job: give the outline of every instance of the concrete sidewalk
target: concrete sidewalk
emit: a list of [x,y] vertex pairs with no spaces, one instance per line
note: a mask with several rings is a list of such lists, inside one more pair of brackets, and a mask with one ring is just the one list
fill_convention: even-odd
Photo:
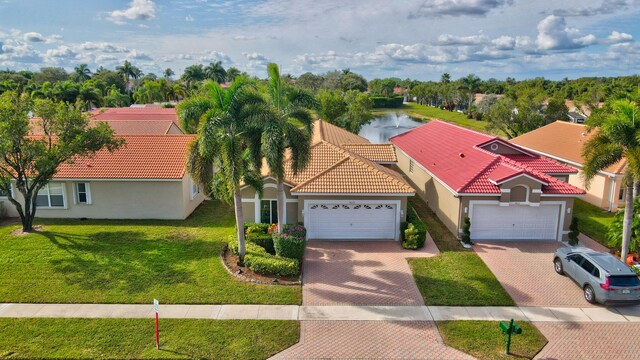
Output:
[[[506,320],[511,319],[540,322],[576,322],[595,323],[610,322],[621,323],[640,322],[640,306],[626,307],[569,308],[561,307],[458,307],[436,306],[308,306],[286,305],[160,305],[160,318],[215,319],[219,320],[236,319],[322,321],[430,321],[453,320]],[[11,318],[150,318],[155,317],[152,305],[136,304],[32,304],[2,303],[0,307],[0,317]]]

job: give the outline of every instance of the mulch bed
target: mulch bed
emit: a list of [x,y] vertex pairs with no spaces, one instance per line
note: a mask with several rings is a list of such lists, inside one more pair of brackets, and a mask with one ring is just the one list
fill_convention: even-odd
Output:
[[[284,277],[272,275],[269,276],[255,273],[247,267],[242,267],[238,266],[238,257],[226,248],[221,255],[223,263],[229,272],[234,276],[245,281],[263,284],[280,285],[301,285],[300,276],[292,277]],[[242,270],[239,275],[238,270]]]

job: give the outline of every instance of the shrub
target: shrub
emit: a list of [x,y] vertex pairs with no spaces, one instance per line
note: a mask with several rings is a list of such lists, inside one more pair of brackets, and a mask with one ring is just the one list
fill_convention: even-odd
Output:
[[259,246],[263,247],[267,253],[271,254],[275,254],[275,250],[272,235],[261,233],[257,234],[253,233],[247,235],[246,240]]
[[267,233],[270,234],[276,233],[278,228],[278,224],[270,224],[272,225],[268,226]]
[[402,106],[404,98],[403,96],[399,96],[385,97],[377,96],[371,98],[372,102],[372,108],[398,108]]
[[306,239],[306,229],[303,225],[299,224],[294,224],[296,225],[285,225],[283,230],[285,234],[295,237],[299,239]]
[[259,227],[264,234],[266,234],[270,225],[271,224],[264,223],[246,222],[244,223],[244,227],[245,235],[249,227]]
[[461,240],[463,243],[467,244],[471,244],[471,235],[470,230],[471,224],[470,219],[469,217],[465,217],[462,231]]
[[273,234],[273,241],[276,255],[279,256],[293,259],[297,259],[298,261],[302,261],[306,245],[306,241],[286,234]]
[[[256,273],[264,275],[293,276],[297,275],[299,272],[299,260],[286,258],[270,255],[272,254],[267,253],[266,249],[250,241],[246,241],[246,252],[244,262],[247,267]],[[229,250],[236,255],[238,255],[238,243],[236,238],[232,235],[229,238]]]
[[402,246],[406,249],[419,249],[423,247],[426,239],[427,230],[426,225],[417,215],[415,211],[412,207],[409,207],[407,211],[407,223],[401,223]]
[[250,226],[245,228],[245,236],[258,235],[266,235],[266,234],[261,226],[259,226],[253,225],[255,226]]
[[578,220],[579,219],[574,216],[572,219],[569,229],[570,229],[569,234],[568,232],[569,243],[572,247],[578,245],[579,240],[578,239],[579,233],[578,224]]

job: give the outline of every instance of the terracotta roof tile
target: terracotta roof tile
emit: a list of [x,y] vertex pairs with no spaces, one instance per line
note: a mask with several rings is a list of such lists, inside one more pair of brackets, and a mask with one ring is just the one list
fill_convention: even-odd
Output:
[[175,108],[105,108],[103,109],[97,109],[90,112],[90,117],[97,120],[170,120],[177,124],[178,124],[178,120],[176,110]]
[[[435,120],[417,128],[391,138],[391,142],[434,175],[454,191],[458,193],[480,193],[495,194],[500,192],[499,187],[491,183],[490,179],[503,181],[509,177],[525,174],[549,184],[542,187],[543,193],[556,194],[584,194],[584,191],[564,182],[545,174],[542,170],[551,169],[557,172],[567,167],[552,160],[535,154],[527,155],[527,151],[523,151],[522,155],[502,155],[483,149],[478,146],[498,139],[488,135],[441,121]],[[518,150],[517,146],[511,145],[514,149]],[[512,170],[498,167],[512,168]],[[520,162],[525,157],[529,158]]]
[[[584,162],[582,155],[582,150],[584,145],[596,132],[587,133],[587,125],[579,124],[561,121],[557,121],[550,124],[515,138],[510,141],[529,150],[566,161],[582,165]],[[615,174],[624,174],[626,166],[626,160],[621,161],[606,168],[605,171]]]
[[322,140],[326,141],[334,145],[340,146],[342,144],[350,144],[354,143],[369,144],[370,142],[365,138],[359,136],[339,127],[318,119],[314,124],[314,131],[312,139],[312,144]]
[[380,163],[397,163],[397,157],[395,151],[395,146],[392,144],[361,144],[342,144],[341,147],[359,155],[372,161]]
[[112,153],[106,150],[100,151],[90,158],[77,158],[73,164],[63,164],[54,178],[85,179],[182,179],[185,173],[185,158],[188,147],[194,136],[190,135],[123,135],[122,138],[127,142],[123,147]]

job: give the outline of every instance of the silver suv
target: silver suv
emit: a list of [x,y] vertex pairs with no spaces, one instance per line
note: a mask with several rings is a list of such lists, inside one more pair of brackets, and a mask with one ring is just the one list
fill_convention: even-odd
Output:
[[640,302],[640,280],[634,271],[630,269],[627,265],[611,254],[598,252],[585,247],[562,247],[555,252],[554,263],[554,269],[558,274],[570,276],[583,290],[585,300],[591,303],[635,303]]

